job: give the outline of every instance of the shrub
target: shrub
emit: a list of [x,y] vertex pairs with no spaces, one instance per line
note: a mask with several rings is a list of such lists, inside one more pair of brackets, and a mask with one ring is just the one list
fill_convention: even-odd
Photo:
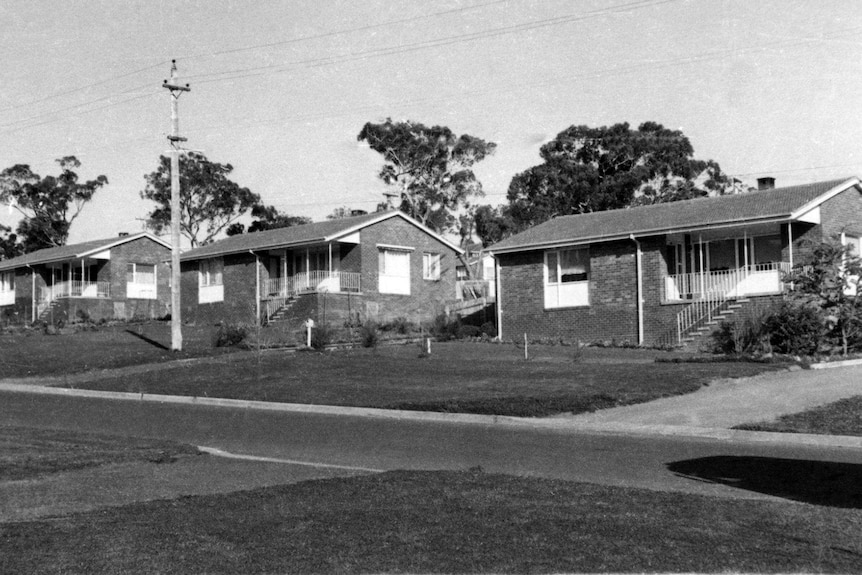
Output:
[[79,321],[85,323],[90,321],[90,315],[88,311],[79,307],[76,311],[76,316]]
[[450,320],[450,318],[445,314],[439,314],[435,318],[430,330],[431,334],[440,341],[448,341],[457,337],[458,328],[461,326],[460,319],[456,317]]
[[376,323],[372,321],[366,322],[360,327],[359,334],[361,346],[367,348],[372,348],[377,346],[379,342],[379,329]]
[[247,326],[243,324],[237,324],[223,323],[218,325],[218,329],[213,336],[213,347],[229,347],[237,345],[241,343],[247,338],[249,331]]
[[482,331],[479,327],[471,325],[460,325],[456,331],[456,337],[459,339],[463,339],[473,337],[478,337],[482,335]]
[[483,334],[493,338],[497,336],[497,329],[495,323],[490,321],[482,324],[480,329]]
[[717,353],[730,354],[757,353],[763,353],[771,351],[768,333],[764,328],[762,320],[758,319],[754,321],[750,320],[729,322],[725,321],[721,322],[718,329],[712,333],[713,351]]
[[817,310],[787,302],[783,302],[775,307],[762,319],[764,332],[768,335],[771,346],[776,352],[794,355],[811,355],[816,354],[823,340],[824,328]]
[[391,331],[401,335],[407,335],[412,329],[412,324],[406,317],[400,316],[386,323],[382,328],[385,331]]
[[334,340],[335,331],[326,323],[321,323],[312,328],[311,343],[311,347],[316,350],[321,351]]

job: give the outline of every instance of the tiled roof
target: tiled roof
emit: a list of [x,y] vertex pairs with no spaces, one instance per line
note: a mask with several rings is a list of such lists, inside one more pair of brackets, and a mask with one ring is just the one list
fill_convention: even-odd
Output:
[[703,198],[632,208],[557,217],[497,243],[488,249],[497,253],[520,251],[568,243],[591,243],[625,238],[632,234],[641,235],[668,233],[676,231],[702,229],[729,224],[787,219],[795,212],[834,190],[860,184],[857,178],[844,179],[716,197]]
[[109,238],[44,249],[6,260],[0,262],[0,270],[14,269],[27,266],[75,259],[87,255],[99,252],[114,246],[144,237],[148,237],[168,247],[167,242],[145,232],[124,236],[117,236]]
[[[329,220],[307,224],[252,233],[240,234],[182,253],[181,260],[186,261],[257,250],[273,249],[331,241],[374,223],[393,217],[400,217],[422,228],[445,243],[452,244],[396,210],[382,213],[376,213],[334,220]],[[451,246],[458,250],[457,246]]]

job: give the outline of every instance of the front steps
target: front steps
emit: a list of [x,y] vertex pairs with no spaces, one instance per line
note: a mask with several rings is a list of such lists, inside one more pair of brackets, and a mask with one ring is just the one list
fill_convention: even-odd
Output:
[[710,319],[683,337],[681,343],[684,349],[696,349],[704,340],[704,336],[709,336],[715,331],[722,322],[740,312],[751,300],[747,298],[737,298],[739,299],[727,300]]

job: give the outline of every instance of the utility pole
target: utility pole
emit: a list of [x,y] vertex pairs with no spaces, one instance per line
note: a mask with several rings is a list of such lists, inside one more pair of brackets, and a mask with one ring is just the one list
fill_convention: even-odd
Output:
[[185,142],[186,138],[179,136],[178,99],[181,93],[190,91],[189,85],[179,86],[176,61],[172,60],[170,83],[167,79],[163,83],[163,87],[169,90],[171,95],[171,117],[172,131],[168,138],[171,143],[171,297],[171,324],[172,338],[171,347],[172,351],[182,351],[181,305],[180,242],[180,192],[179,169],[180,142]]

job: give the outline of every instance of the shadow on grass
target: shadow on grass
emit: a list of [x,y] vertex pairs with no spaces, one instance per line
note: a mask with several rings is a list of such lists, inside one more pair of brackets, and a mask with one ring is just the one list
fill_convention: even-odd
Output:
[[846,508],[862,509],[862,464],[740,456],[715,456],[668,463],[667,468],[677,475],[698,480],[721,484],[756,492],[817,505]]
[[131,335],[162,350],[170,351],[170,348],[161,343],[146,336],[130,329],[126,329],[125,332]]

